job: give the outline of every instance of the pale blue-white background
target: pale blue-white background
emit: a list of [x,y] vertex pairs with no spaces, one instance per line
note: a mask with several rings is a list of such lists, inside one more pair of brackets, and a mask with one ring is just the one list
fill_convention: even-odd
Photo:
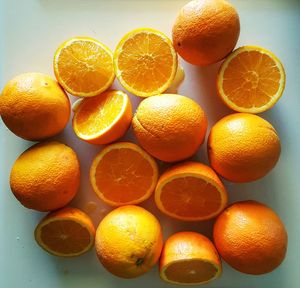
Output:
[[[265,178],[253,183],[237,185],[226,182],[231,202],[244,199],[255,199],[265,203],[276,210],[286,225],[289,236],[289,245],[286,260],[276,271],[263,276],[248,276],[235,271],[225,264],[222,278],[204,287],[236,288],[264,288],[299,287],[300,231],[300,193],[299,189],[300,135],[300,74],[300,1],[278,0],[235,0],[234,3],[240,15],[241,25],[241,33],[238,45],[250,44],[263,46],[273,51],[282,61],[286,69],[287,83],[283,97],[273,109],[260,115],[272,123],[279,133],[282,143],[282,152],[280,160],[275,169]],[[30,71],[47,73],[53,76],[52,59],[55,50],[61,42],[70,37],[80,35],[95,37],[114,49],[122,35],[134,28],[144,26],[156,28],[170,36],[172,24],[180,7],[188,1],[178,0],[44,0],[0,0],[0,90],[4,87],[5,82],[17,74]],[[8,184],[10,169],[17,156],[33,143],[25,141],[11,134],[0,120],[0,271],[0,287],[6,288],[27,287],[37,288],[72,287],[106,288],[137,287],[172,287],[159,279],[157,267],[146,275],[134,280],[121,280],[107,273],[99,264],[93,250],[83,256],[73,259],[62,259],[48,255],[37,246],[33,237],[33,230],[43,214],[25,209],[13,198]],[[219,64],[204,68],[195,67],[181,61],[186,73],[186,78],[178,93],[194,98],[208,114],[210,126],[224,115],[231,113],[217,98],[214,83]],[[95,201],[98,207],[91,215],[96,225],[109,208],[96,198],[88,181],[88,172],[92,159],[101,148],[77,140],[70,126],[56,138],[73,147],[78,154],[81,162],[82,171],[80,191],[72,203],[75,207],[85,208],[88,201]],[[187,230],[199,231],[211,237],[211,227],[213,222],[195,223],[184,223],[165,217],[157,211],[151,198],[144,205],[161,219],[165,237],[176,231]],[[204,144],[195,158],[207,163],[206,150]],[[123,139],[132,140],[132,134],[130,130]],[[140,99],[131,96],[135,108]],[[116,81],[113,87],[120,88]]]

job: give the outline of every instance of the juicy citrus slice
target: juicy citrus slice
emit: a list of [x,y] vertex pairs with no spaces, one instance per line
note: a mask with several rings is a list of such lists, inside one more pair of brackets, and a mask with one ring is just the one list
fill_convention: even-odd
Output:
[[74,37],[61,44],[55,53],[54,58],[54,69],[55,75],[58,81],[66,91],[73,95],[85,97],[95,96],[106,90],[111,85],[114,80],[113,55],[109,48],[102,43],[92,38],[86,37]]
[[227,201],[227,194],[224,186],[214,171],[209,167],[203,164],[196,162],[185,162],[172,167],[164,173],[163,173],[158,182],[155,192],[155,201],[159,209],[164,213],[174,218],[187,221],[196,221],[209,219],[214,217],[220,213],[225,208]]
[[104,92],[98,96],[83,99],[75,110],[73,120],[73,127],[74,131],[79,138],[87,142],[94,144],[106,144],[116,140],[124,135],[129,127],[132,119],[132,108],[130,100],[127,94],[121,91],[112,90]]
[[226,105],[232,109],[239,112],[258,113],[263,112],[273,107],[282,95],[285,85],[285,73],[283,65],[277,57],[271,52],[263,48],[255,46],[243,46],[231,53],[222,64],[219,71],[217,79],[217,90],[219,95]]
[[90,170],[90,181],[97,195],[106,203],[113,206],[118,206],[130,204],[136,204],[145,200],[151,195],[155,188],[158,176],[158,168],[154,159],[141,148],[135,144],[127,142],[118,142],[105,147],[96,157],[94,160]]
[[44,218],[41,221],[36,228],[34,234],[37,242],[43,249],[52,254],[57,256],[66,257],[78,256],[88,251],[94,245],[95,229],[91,220],[85,213],[78,209],[69,207],[66,207],[50,213]]
[[221,261],[213,244],[207,237],[195,232],[187,232],[183,231],[175,234],[168,238],[164,246],[160,260],[160,275],[163,280],[171,283],[184,285],[201,284],[209,282],[219,277],[222,271]]
[[146,97],[162,93],[170,86],[175,76],[177,69],[177,55],[170,39],[161,32],[150,28],[139,28],[127,33],[118,44],[114,54],[114,64],[116,76],[124,88],[137,96]]

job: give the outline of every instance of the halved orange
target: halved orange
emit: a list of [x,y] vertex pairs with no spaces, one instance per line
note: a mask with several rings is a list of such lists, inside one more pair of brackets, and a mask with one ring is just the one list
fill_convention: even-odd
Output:
[[184,162],[174,166],[162,174],[158,181],[155,193],[155,201],[158,208],[164,213],[169,216],[180,220],[191,221],[197,221],[210,219],[218,215],[225,207],[227,203],[227,193],[223,184],[215,172],[210,167],[198,162]]
[[119,206],[131,204],[137,204],[149,198],[155,188],[158,177],[158,169],[157,164],[154,159],[141,148],[135,144],[128,142],[119,142],[107,146],[97,155],[92,164],[90,171],[90,180],[94,190],[101,199],[108,204],[114,206]]
[[113,55],[111,51],[107,46],[95,39],[88,37],[74,37],[62,43],[56,51],[54,57],[53,66],[54,64],[54,72],[57,80],[64,89],[72,95],[86,97],[95,96],[106,90],[113,82],[115,77],[113,65]]
[[40,221],[34,232],[35,238],[39,246],[40,246],[49,253],[57,256],[68,257],[78,256],[86,252],[94,245],[95,233],[95,229],[90,217],[77,208],[66,207],[50,213]]
[[74,112],[73,122],[72,123],[74,131],[79,138],[87,142],[94,144],[106,144],[114,141],[123,136],[130,126],[132,118],[132,108],[130,100],[127,94],[121,91],[113,90],[106,91],[99,95],[94,97],[86,98],[80,101]]
[[114,64],[116,76],[123,87],[132,93],[138,96],[145,97],[160,94],[166,90],[171,84],[175,76],[177,69],[177,55],[171,41],[166,35],[159,31],[151,28],[140,28],[129,32],[123,37],[117,46],[114,55]]
[[218,94],[226,105],[230,108],[238,112],[259,113],[263,112],[273,107],[282,95],[285,87],[285,73],[284,68],[280,60],[271,52],[262,47],[252,46],[244,46],[237,49],[228,56],[221,66],[217,78],[217,88]]
[[203,235],[195,232],[185,232],[179,232],[168,238],[164,246],[160,260],[160,275],[162,279],[169,283],[185,285],[194,285],[207,283],[219,277],[222,271],[221,261],[216,249],[211,241]]

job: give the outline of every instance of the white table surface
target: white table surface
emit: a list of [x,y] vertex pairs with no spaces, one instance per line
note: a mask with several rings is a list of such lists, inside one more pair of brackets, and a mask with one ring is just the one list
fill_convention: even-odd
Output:
[[[261,115],[272,123],[279,133],[282,143],[282,151],[280,160],[275,169],[265,178],[252,183],[237,185],[226,182],[231,202],[247,199],[254,199],[265,203],[275,209],[285,223],[289,234],[289,244],[287,256],[283,264],[273,272],[259,277],[242,274],[232,269],[224,263],[222,277],[204,287],[280,288],[285,287],[294,288],[299,287],[300,231],[300,193],[299,189],[300,135],[300,74],[300,1],[278,0],[236,0],[232,3],[237,7],[241,22],[241,33],[238,45],[252,44],[264,46],[277,54],[284,64],[287,76],[287,83],[283,97],[273,109]],[[78,35],[86,35],[97,38],[113,49],[123,34],[136,27],[147,26],[156,28],[170,35],[172,24],[181,6],[188,1],[170,0],[110,0],[0,0],[0,90],[11,77],[24,72],[43,72],[53,76],[52,59],[54,51],[63,40]],[[15,136],[7,130],[2,121],[0,121],[0,267],[0,288],[27,287],[38,288],[71,287],[106,288],[137,287],[150,288],[174,287],[161,281],[158,274],[157,266],[144,276],[133,280],[123,280],[110,275],[97,261],[94,250],[80,257],[71,259],[63,259],[48,255],[38,247],[33,238],[33,230],[43,214],[23,208],[14,198],[9,187],[9,175],[12,164],[19,154],[33,144]],[[199,69],[181,61],[186,73],[186,78],[178,93],[191,97],[201,104],[208,116],[210,126],[224,115],[231,113],[217,98],[214,85],[215,77],[219,64]],[[106,212],[110,209],[97,199],[88,181],[88,171],[92,160],[101,147],[85,143],[76,138],[70,125],[56,138],[70,145],[78,153],[82,168],[81,184],[79,192],[72,204],[76,207],[85,208],[88,201],[95,201],[98,207],[91,215],[96,225]],[[156,210],[151,199],[142,204],[159,217],[163,226],[165,237],[176,231],[187,230],[198,231],[210,236],[212,222],[194,223],[183,223],[164,216]],[[205,144],[194,158],[207,163]],[[123,139],[133,140],[131,129]],[[135,108],[140,99],[131,96]],[[114,87],[121,88],[116,80]]]

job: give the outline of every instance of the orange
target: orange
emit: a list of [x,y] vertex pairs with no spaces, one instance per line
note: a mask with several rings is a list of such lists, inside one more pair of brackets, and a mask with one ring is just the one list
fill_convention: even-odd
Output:
[[194,0],[183,6],[175,21],[173,28],[173,42],[175,49],[183,59],[192,64],[201,66],[215,63],[221,60],[225,57],[232,51],[236,44],[239,36],[240,28],[239,16],[236,10],[231,4],[224,0]]
[[17,76],[8,82],[5,86],[0,97],[0,114],[4,123],[13,133],[22,138],[27,140],[36,141],[42,140],[53,136],[61,132],[67,125],[70,115],[70,103],[66,94],[56,81],[47,75],[39,73],[25,73]]
[[217,219],[214,226],[214,241],[218,251],[224,260],[235,269],[244,273],[257,275],[267,273],[272,271],[280,265],[284,259],[286,254],[288,238],[284,225],[276,213],[270,208],[260,203],[253,201],[243,201],[235,203],[226,209]]
[[269,122],[258,116],[245,113],[236,113],[224,117],[220,120],[212,127],[208,140],[208,154],[211,165],[216,172],[226,179],[233,182],[247,182],[254,181],[263,177],[275,166],[279,158],[281,149],[279,136],[274,128]]
[[177,55],[170,39],[160,31],[149,28],[140,28],[129,32],[123,37],[117,46],[114,55],[114,64],[116,76],[123,87],[132,93],[138,96],[145,97],[162,93],[170,86],[175,76],[177,69]]
[[34,232],[35,238],[38,245],[49,253],[55,255],[55,256],[68,257],[78,256],[88,251],[94,245],[95,231],[94,225],[88,215],[76,208],[66,207],[50,213],[40,221]]
[[137,204],[149,198],[156,186],[158,175],[158,168],[155,160],[136,144],[128,142],[119,142],[107,146],[97,155],[92,164],[90,171],[90,181],[96,194],[106,203],[113,206],[118,206],[130,204]]
[[118,208],[106,215],[99,225],[96,232],[95,246],[97,255],[100,261],[109,272],[119,277],[126,278],[132,278],[137,277],[149,271],[157,262],[160,256],[163,244],[162,239],[162,232],[161,227],[157,219],[148,211],[141,207],[130,205],[126,205]]
[[37,144],[29,148],[19,156],[13,165],[10,175],[10,186],[13,193],[23,206],[28,208],[40,211],[48,211],[57,209],[62,207],[69,203],[76,194],[79,187],[80,179],[80,171],[79,162],[75,152],[69,147],[64,144],[54,141]]
[[237,49],[229,55],[220,67],[217,79],[217,88],[218,94],[225,104],[230,108],[238,112],[259,113],[263,112],[273,107],[282,95],[285,87],[285,73],[283,65],[277,57],[271,52],[261,47],[253,46],[244,46]]
[[113,55],[111,51],[107,46],[95,39],[88,37],[74,37],[61,44],[55,53],[53,63],[55,76],[64,89],[72,95],[85,97],[96,96],[110,87],[114,80],[115,76],[113,66]]
[[74,131],[79,138],[87,142],[94,144],[106,144],[114,141],[123,136],[130,126],[132,118],[132,107],[128,95],[121,91],[112,90],[104,92],[98,96],[83,99],[75,110],[73,120],[73,127]]
[[225,207],[227,203],[227,194],[224,186],[214,171],[209,167],[203,164],[196,162],[185,162],[176,165],[170,168],[160,176],[155,192],[155,201],[158,208],[164,213],[174,218],[187,221],[196,221],[209,219],[214,217],[220,213]]
[[162,279],[173,284],[192,285],[207,283],[217,278],[221,275],[222,269],[221,261],[215,248],[212,242],[205,236],[195,232],[178,232],[167,239],[166,244],[165,242],[160,260],[160,275]]
[[150,97],[142,101],[138,107],[132,122],[134,134],[142,147],[149,153],[160,160],[167,162],[176,162],[187,158],[195,154],[205,137],[207,126],[207,119],[205,114],[201,107],[194,101],[190,98],[174,94],[165,94],[163,95]]

